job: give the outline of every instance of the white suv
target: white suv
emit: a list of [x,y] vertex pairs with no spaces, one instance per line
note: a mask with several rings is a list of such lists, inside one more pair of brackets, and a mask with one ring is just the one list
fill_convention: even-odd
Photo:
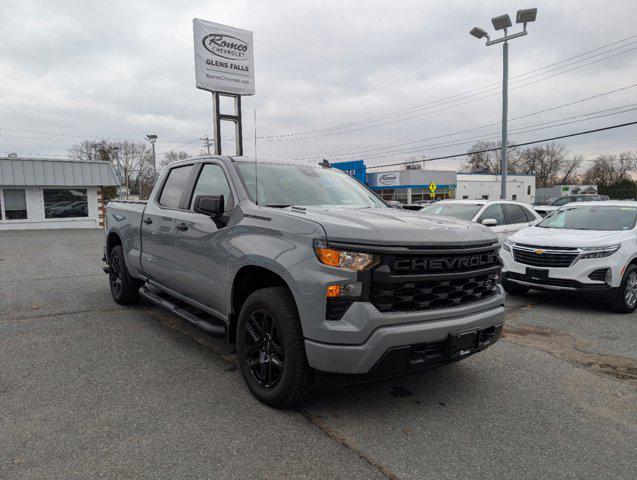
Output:
[[505,238],[516,232],[539,222],[542,218],[530,205],[515,201],[478,199],[474,200],[443,200],[424,207],[420,211],[424,213],[456,218],[482,224],[491,228],[498,237],[501,244]]
[[573,203],[560,208],[535,226],[517,232],[505,241],[501,254],[503,265],[502,284],[507,292],[513,294],[525,294],[529,289],[550,290],[582,293],[609,301],[618,312],[631,313],[637,306],[637,201],[607,201],[599,202]]

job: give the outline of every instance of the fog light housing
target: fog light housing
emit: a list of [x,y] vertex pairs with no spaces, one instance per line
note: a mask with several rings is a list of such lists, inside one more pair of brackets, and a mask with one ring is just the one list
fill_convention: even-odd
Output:
[[612,283],[612,271],[609,267],[605,276],[605,283],[610,287]]
[[356,283],[345,284],[341,284],[331,285],[327,286],[326,293],[326,297],[329,298],[343,297],[352,298],[360,297],[362,293],[362,282],[354,282]]

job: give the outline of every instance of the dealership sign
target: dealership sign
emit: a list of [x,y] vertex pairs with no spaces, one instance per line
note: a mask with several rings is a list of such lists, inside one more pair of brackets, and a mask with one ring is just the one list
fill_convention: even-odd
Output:
[[253,95],[255,91],[253,38],[252,32],[194,18],[193,23],[196,84],[197,88],[217,92],[245,95]]
[[377,178],[377,183],[378,181],[379,186],[396,186],[400,185],[400,172],[390,172],[392,173],[379,174]]

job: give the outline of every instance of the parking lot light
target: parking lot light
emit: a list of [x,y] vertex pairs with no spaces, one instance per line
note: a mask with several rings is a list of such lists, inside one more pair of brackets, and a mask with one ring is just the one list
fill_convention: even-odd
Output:
[[487,37],[485,38],[489,41],[489,36],[486,31],[478,27],[474,27],[469,33],[473,36],[479,39]]
[[516,23],[520,24],[521,23],[525,24],[533,22],[536,20],[537,12],[537,8],[532,8],[530,9],[522,9],[517,11],[516,18]]
[[493,26],[495,30],[505,30],[510,27],[512,26],[511,18],[508,14],[504,14],[493,18],[491,19],[492,23]]

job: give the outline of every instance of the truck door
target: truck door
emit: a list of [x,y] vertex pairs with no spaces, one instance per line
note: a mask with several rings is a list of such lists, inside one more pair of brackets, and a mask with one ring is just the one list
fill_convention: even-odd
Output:
[[[178,212],[175,228],[174,290],[222,314],[226,311],[225,301],[227,292],[228,233],[230,228],[225,226],[234,209],[234,197],[228,178],[221,164],[211,162],[198,165],[197,178],[190,195],[182,210]],[[198,195],[224,195],[225,213],[222,218],[214,219],[207,215],[193,212],[194,200]]]
[[148,202],[144,211],[142,218],[141,232],[142,244],[141,265],[145,275],[150,279],[170,288],[172,283],[174,252],[175,216],[179,209],[181,199],[187,189],[188,181],[193,169],[193,165],[186,165],[171,169],[158,195],[154,195]]

